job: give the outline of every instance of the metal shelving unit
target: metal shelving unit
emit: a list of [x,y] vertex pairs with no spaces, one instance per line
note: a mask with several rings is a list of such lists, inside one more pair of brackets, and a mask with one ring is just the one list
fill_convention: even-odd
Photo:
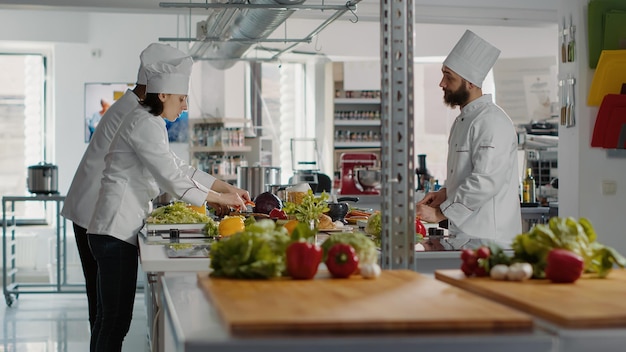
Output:
[[[66,196],[58,195],[37,195],[35,196],[6,196],[2,197],[3,257],[3,291],[7,306],[11,306],[20,294],[78,293],[85,293],[84,284],[74,284],[68,283],[67,266],[66,223],[66,219],[59,214]],[[15,210],[17,202],[51,202],[55,203],[56,247],[56,282],[51,284],[18,282],[16,275],[18,271],[16,264],[16,223]]]

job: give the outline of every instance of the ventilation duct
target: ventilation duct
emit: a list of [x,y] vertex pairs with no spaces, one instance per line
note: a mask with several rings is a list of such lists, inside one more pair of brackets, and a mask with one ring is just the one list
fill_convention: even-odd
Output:
[[[197,28],[196,41],[190,49],[190,55],[196,60],[208,60],[212,66],[218,69],[227,69],[234,65],[248,50],[256,41],[266,38],[291,15],[296,9],[280,8],[251,8],[243,9],[231,7],[214,10],[206,20],[198,23]],[[306,0],[230,0],[229,4],[276,5],[300,5]]]

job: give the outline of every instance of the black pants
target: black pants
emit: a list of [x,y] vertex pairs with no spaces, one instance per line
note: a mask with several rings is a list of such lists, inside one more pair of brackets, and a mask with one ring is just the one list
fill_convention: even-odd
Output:
[[89,245],[98,265],[97,286],[97,312],[95,324],[91,335],[90,352],[112,352],[121,351],[123,341],[130,327],[136,290],[138,263],[138,252],[136,246],[108,235],[88,234]]
[[88,302],[89,321],[92,331],[95,323],[97,308],[97,289],[96,285],[97,279],[97,263],[91,252],[88,241],[87,230],[84,228],[74,223],[73,226],[77,247],[82,266],[83,273],[85,278],[85,283]]

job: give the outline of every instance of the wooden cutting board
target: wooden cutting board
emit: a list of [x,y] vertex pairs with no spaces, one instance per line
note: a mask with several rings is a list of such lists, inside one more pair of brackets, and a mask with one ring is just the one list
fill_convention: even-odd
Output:
[[466,290],[544,319],[562,327],[575,328],[626,327],[626,270],[620,269],[611,272],[606,279],[590,278],[583,278],[571,284],[556,284],[546,280],[529,280],[522,282],[499,281],[488,278],[466,278],[460,270],[435,270],[435,278]]
[[531,330],[532,318],[527,315],[412,271],[410,270],[383,271],[381,276],[373,281],[356,276],[346,279],[318,278],[311,280],[241,280],[209,278],[206,273],[198,273],[199,285],[216,308],[232,333],[240,335],[264,333],[307,333],[316,332],[331,333],[376,331],[381,332],[413,331],[440,332],[512,330]]

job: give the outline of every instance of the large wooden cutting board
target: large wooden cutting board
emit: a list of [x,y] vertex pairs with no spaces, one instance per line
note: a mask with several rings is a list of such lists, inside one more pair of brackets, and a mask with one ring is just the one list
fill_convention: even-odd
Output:
[[230,331],[235,334],[317,332],[330,333],[375,331],[380,332],[412,331],[439,332],[514,330],[528,330],[532,328],[532,318],[527,315],[412,271],[398,270],[394,271],[384,271],[380,277],[374,280],[369,280],[356,276],[346,279],[318,278],[311,280],[241,280],[209,278],[206,273],[198,273],[199,285],[216,308]]
[[435,272],[435,277],[442,281],[482,296],[502,303],[546,320],[563,327],[576,328],[626,327],[626,270],[621,269],[612,271],[606,279],[593,278],[582,278],[571,284],[556,284],[546,280],[529,280],[522,282],[499,281],[488,278],[468,278],[459,270],[439,270]]

